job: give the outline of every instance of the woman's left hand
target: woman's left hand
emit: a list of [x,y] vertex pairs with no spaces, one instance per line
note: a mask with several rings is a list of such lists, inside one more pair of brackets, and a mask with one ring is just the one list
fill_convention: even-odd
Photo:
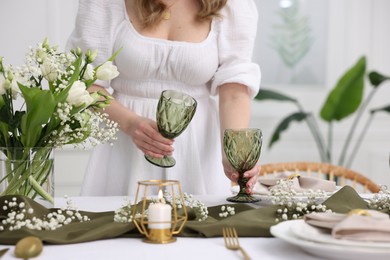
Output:
[[253,192],[253,187],[255,186],[257,179],[258,178],[261,167],[260,165],[257,165],[252,168],[252,169],[245,172],[243,177],[248,179],[248,181],[246,185],[246,190],[248,194],[252,194]]
[[[256,165],[251,169],[245,172],[243,177],[248,179],[248,181],[246,185],[246,190],[248,194],[252,194],[253,192],[253,188],[256,182],[259,175],[258,175],[260,171],[261,167],[260,165]],[[225,174],[231,181],[236,182],[238,181],[239,174],[238,173],[231,165],[227,160],[223,160],[223,165]]]

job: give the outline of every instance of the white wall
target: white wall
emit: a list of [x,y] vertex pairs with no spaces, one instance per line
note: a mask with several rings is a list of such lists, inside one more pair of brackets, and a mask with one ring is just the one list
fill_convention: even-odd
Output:
[[[341,74],[363,54],[368,57],[368,70],[377,70],[390,76],[390,17],[390,0],[328,0],[329,4],[328,44],[326,79],[326,86],[312,88],[305,86],[291,88],[281,87],[276,88],[299,99],[305,109],[317,114],[328,92],[334,85]],[[0,42],[0,55],[5,57],[5,63],[16,64],[21,64],[28,46],[33,45],[48,37],[51,43],[57,44],[63,49],[74,24],[74,20],[77,9],[78,0],[15,0],[0,2],[0,31],[2,36]],[[281,118],[293,111],[293,105],[268,102],[259,102],[253,101],[253,108],[252,125],[263,129],[265,143],[261,158],[262,163],[282,161],[305,160],[319,161],[319,157],[313,141],[305,125],[301,124],[295,124],[282,136],[282,140],[278,143],[271,150],[267,149],[268,141],[274,128]],[[390,147],[390,117],[386,114],[378,114],[375,119],[365,139],[352,168],[380,183],[390,184],[390,172],[388,162]],[[89,150],[74,150],[70,148],[56,151],[56,195],[77,195],[89,154]],[[333,150],[338,151],[351,123],[351,119],[334,126],[336,144]],[[388,83],[380,89],[372,103],[373,108],[390,102],[390,87]],[[259,8],[259,15],[266,11]],[[262,58],[255,55],[256,59]]]

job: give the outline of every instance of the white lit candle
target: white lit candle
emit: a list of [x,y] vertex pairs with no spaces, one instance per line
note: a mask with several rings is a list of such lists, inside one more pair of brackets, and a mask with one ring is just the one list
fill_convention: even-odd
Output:
[[151,229],[167,229],[171,228],[171,215],[172,207],[169,205],[161,202],[163,201],[162,190],[160,190],[158,196],[159,202],[157,203],[152,203],[149,205],[148,212],[148,222],[149,220],[148,228]]

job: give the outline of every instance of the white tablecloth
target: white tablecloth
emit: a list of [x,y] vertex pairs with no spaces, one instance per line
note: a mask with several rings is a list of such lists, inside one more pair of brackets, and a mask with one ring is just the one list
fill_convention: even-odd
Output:
[[[64,245],[45,245],[42,254],[36,259],[49,260],[101,260],[131,259],[138,260],[145,259],[149,260],[153,259],[160,260],[187,259],[185,260],[216,259],[231,260],[243,259],[242,254],[238,251],[232,251],[225,248],[223,238],[188,238],[178,237],[176,242],[168,244],[154,244],[144,243],[141,239],[131,238],[120,238],[103,240],[76,244]],[[298,248],[275,238],[250,238],[240,237],[240,243],[253,260],[259,259],[263,260],[274,259],[298,259],[305,260],[318,258],[310,255]],[[89,211],[111,211],[120,207],[124,201],[123,197],[73,197],[72,200],[78,209]],[[197,197],[203,202],[209,206],[227,203],[224,197]],[[8,246],[0,245],[0,250],[7,247],[12,248],[0,259],[16,259],[13,255],[13,246]],[[65,199],[56,199],[56,207],[66,206]]]

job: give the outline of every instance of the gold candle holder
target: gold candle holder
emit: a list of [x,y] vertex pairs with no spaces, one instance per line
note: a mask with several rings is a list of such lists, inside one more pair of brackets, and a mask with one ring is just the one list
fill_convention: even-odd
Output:
[[[139,181],[133,209],[133,222],[141,234],[146,236],[143,241],[148,243],[163,244],[175,242],[176,238],[172,236],[178,234],[183,228],[188,217],[182,192],[179,181],[175,180],[146,180],[144,181]],[[171,196],[170,204],[165,202],[162,192],[164,191],[168,192]],[[183,205],[180,209],[176,206],[180,199],[180,204]],[[158,190],[158,197],[155,195]]]

